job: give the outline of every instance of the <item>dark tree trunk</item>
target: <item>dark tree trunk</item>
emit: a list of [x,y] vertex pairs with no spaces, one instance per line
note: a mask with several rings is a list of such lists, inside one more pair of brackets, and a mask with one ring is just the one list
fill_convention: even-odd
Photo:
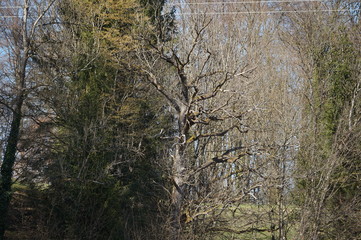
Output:
[[[28,8],[28,0],[24,0],[21,39],[16,39],[20,44],[14,46],[14,53],[17,57],[17,61],[15,63],[16,99],[13,111],[13,118],[11,123],[10,132],[7,141],[3,161],[1,166],[0,185],[0,240],[3,240],[7,223],[7,215],[11,197],[11,192],[13,169],[16,158],[17,146],[19,138],[20,126],[22,118],[22,107],[25,99],[26,75],[26,69],[29,56],[29,40],[27,32]],[[19,37],[16,33],[13,38]]]
[[1,167],[0,190],[0,240],[4,240],[4,235],[7,223],[7,214],[9,205],[11,198],[11,190],[13,171],[13,167],[16,159],[17,143],[18,143],[20,126],[22,116],[21,115],[21,110],[23,102],[23,96],[20,96],[17,102],[16,108],[13,114],[13,119],[11,125],[10,133],[8,139],[3,161]]

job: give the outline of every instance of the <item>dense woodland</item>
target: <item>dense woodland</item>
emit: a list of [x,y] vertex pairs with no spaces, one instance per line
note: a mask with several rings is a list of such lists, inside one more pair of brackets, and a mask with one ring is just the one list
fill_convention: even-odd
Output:
[[203,0],[1,0],[0,9],[0,239],[46,239],[205,240],[237,239],[244,240],[361,240],[361,49],[360,2],[356,0],[298,0],[283,1],[244,0],[230,1]]

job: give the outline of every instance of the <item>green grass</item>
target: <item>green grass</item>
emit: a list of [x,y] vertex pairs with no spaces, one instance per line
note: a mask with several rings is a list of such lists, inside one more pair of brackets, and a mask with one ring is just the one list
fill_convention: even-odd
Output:
[[[222,240],[230,240],[234,239],[245,240],[268,240],[272,239],[272,235],[273,233],[277,240],[278,232],[277,227],[279,218],[277,205],[259,205],[246,203],[244,204],[217,208],[211,213],[202,218],[205,224],[210,224],[208,229],[217,230],[211,232],[201,239]],[[287,215],[284,219],[288,224],[287,239],[294,239],[297,227],[293,221],[295,214],[298,210],[295,206],[290,205],[286,207],[287,211]],[[273,226],[273,232],[271,230],[271,226]],[[265,231],[256,231],[260,229]]]
[[20,182],[16,182],[12,184],[12,190],[15,191],[20,191],[29,190],[29,186],[28,186],[24,184],[18,183]]

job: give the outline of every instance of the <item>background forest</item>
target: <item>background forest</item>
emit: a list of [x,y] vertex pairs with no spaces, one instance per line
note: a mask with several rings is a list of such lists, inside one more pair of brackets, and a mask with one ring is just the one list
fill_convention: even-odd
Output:
[[361,78],[361,49],[360,2],[356,0],[244,0],[230,1],[203,0],[0,0],[0,239],[69,239],[180,240],[184,239],[301,240],[361,240]]

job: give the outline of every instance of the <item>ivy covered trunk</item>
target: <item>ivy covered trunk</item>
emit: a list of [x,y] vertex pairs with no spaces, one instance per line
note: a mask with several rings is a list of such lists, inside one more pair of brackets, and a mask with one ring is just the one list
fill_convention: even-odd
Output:
[[24,0],[23,15],[21,33],[19,37],[15,32],[13,38],[23,38],[21,39],[15,39],[22,43],[15,45],[13,51],[17,58],[17,61],[15,66],[16,96],[16,100],[12,110],[13,118],[11,123],[10,130],[6,145],[4,157],[1,167],[0,190],[0,239],[3,240],[7,222],[7,214],[11,197],[11,187],[12,183],[13,169],[16,158],[17,145],[19,140],[19,135],[22,117],[22,108],[25,97],[25,91],[26,69],[29,56],[29,41],[27,33],[28,7],[28,0]]
[[13,118],[11,126],[10,134],[8,139],[4,157],[1,168],[1,174],[0,197],[0,239],[3,239],[5,231],[7,220],[7,214],[9,205],[11,198],[11,190],[13,171],[13,167],[15,162],[16,156],[17,145],[19,137],[19,133],[21,118],[21,109],[23,102],[23,97],[21,96],[17,103],[16,109],[13,114]]

